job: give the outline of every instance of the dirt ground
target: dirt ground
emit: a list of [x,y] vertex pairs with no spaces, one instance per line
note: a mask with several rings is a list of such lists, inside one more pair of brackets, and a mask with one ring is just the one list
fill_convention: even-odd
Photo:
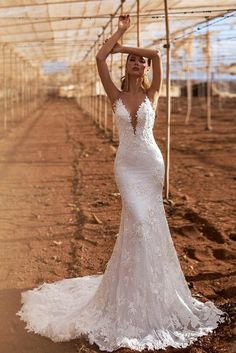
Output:
[[[20,308],[20,292],[39,285],[44,282],[53,282],[61,279],[103,272],[111,255],[118,231],[121,208],[121,199],[113,176],[113,163],[117,146],[94,125],[90,117],[82,112],[73,100],[60,99],[46,102],[43,109],[12,128],[0,140],[0,196],[0,240],[1,244],[0,257],[0,353],[49,353],[99,352],[96,345],[90,346],[84,339],[61,343],[54,343],[49,339],[27,332],[24,328],[25,324],[15,314]],[[193,295],[203,301],[210,300],[229,314],[229,319],[212,333],[185,349],[168,348],[157,352],[206,353],[231,353],[235,352],[233,338],[236,332],[233,320],[235,313],[234,299],[236,294],[235,277],[235,247],[236,233],[234,228],[235,210],[234,175],[235,155],[235,116],[236,101],[224,102],[223,109],[219,109],[217,100],[213,102],[213,131],[205,131],[205,102],[195,99],[190,125],[185,125],[186,104],[184,99],[173,100],[171,165],[170,174],[170,195],[174,205],[165,205],[168,221],[181,265]],[[160,100],[159,114],[154,131],[157,143],[165,155],[165,102]],[[119,353],[128,353],[132,350],[120,349]]]

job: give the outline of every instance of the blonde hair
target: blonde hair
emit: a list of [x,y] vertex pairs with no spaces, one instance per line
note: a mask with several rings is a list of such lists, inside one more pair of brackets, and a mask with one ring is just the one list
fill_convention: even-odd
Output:
[[[128,91],[129,87],[129,80],[127,72],[124,74],[126,75],[121,78],[121,90],[124,91]],[[141,87],[146,91],[147,90],[150,88],[150,83],[147,74],[144,73],[144,75],[142,77]],[[126,61],[126,65],[125,66],[127,65],[127,62],[131,54],[130,53],[127,57]],[[148,64],[149,68],[151,64],[151,60],[149,59],[148,59]]]

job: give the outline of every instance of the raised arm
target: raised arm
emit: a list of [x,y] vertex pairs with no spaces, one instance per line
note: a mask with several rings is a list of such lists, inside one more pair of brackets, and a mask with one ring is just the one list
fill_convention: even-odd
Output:
[[130,25],[130,20],[129,15],[119,16],[118,28],[116,32],[105,42],[96,55],[96,59],[98,71],[104,88],[106,93],[112,104],[114,103],[118,96],[120,91],[113,82],[111,78],[106,61],[107,57],[111,53],[113,48],[116,44],[120,38],[128,28]]

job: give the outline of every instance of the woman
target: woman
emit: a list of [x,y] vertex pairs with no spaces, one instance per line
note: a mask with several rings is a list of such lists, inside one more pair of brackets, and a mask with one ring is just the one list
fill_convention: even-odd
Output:
[[[147,49],[126,47],[119,45],[117,42],[126,30],[129,28],[130,22],[129,15],[126,16],[121,16],[119,20],[118,29],[109,40],[108,39],[96,55],[98,70],[104,88],[112,104],[113,104],[120,98],[124,102],[124,106],[127,107],[131,120],[132,125],[135,131],[137,121],[137,110],[144,101],[147,96],[156,108],[160,90],[162,77],[160,56],[159,51]],[[129,54],[127,58],[126,67],[126,71],[124,79],[122,83],[122,91],[126,92],[121,94],[120,90],[116,87],[111,79],[106,61],[107,56],[111,53],[125,53]],[[153,71],[153,76],[151,85],[148,88],[147,71],[149,70],[150,60],[152,61]],[[144,59],[146,58],[150,59],[147,61]]]
[[[16,314],[27,322],[27,329],[48,337],[55,341],[67,341],[85,334],[90,343],[96,343],[101,350],[111,352],[121,347],[126,347],[141,351],[145,349],[163,349],[168,346],[179,347],[186,347],[198,338],[210,332],[224,321],[224,313],[211,302],[202,303],[192,297],[180,266],[167,223],[162,198],[164,167],[163,159],[152,133],[155,117],[155,112],[161,85],[161,67],[159,51],[145,49],[124,47],[116,43],[130,25],[129,16],[120,16],[118,29],[99,51],[96,57],[99,72],[102,82],[113,107],[117,121],[119,136],[119,145],[115,160],[115,176],[122,199],[122,212],[118,236],[110,259],[104,274],[62,280],[51,284],[44,284],[36,289],[22,293],[23,308]],[[107,54],[116,52],[129,53],[121,91],[115,86],[110,77],[106,62]],[[147,59],[151,60],[153,72],[151,86],[147,85],[145,75],[149,67]]]

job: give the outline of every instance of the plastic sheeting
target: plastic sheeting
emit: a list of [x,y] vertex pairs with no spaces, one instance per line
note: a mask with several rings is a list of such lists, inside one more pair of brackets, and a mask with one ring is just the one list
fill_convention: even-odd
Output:
[[[43,63],[58,62],[64,62],[72,68],[86,69],[87,81],[89,73],[91,78],[95,75],[92,68],[94,64],[94,54],[98,47],[116,28],[118,15],[122,12],[131,14],[131,26],[124,38],[124,44],[131,46],[137,46],[137,0],[127,0],[122,2],[106,0],[100,1],[92,0],[88,1],[82,0],[50,0],[46,1],[40,0],[1,0],[0,5],[0,44],[10,48],[22,58],[24,58],[34,66],[42,67]],[[235,26],[235,1],[218,1],[212,0],[202,1],[168,0],[170,27],[170,38],[174,49],[180,43],[179,47],[188,40],[190,34],[199,31],[199,26],[205,27],[207,18],[210,24],[213,20],[223,22],[226,18],[232,19],[232,26]],[[140,32],[140,45],[146,47],[163,47],[165,40],[164,1],[154,0],[140,0],[139,26]],[[112,65],[120,66],[120,55],[114,55]],[[5,65],[5,69],[11,69],[9,65]]]

